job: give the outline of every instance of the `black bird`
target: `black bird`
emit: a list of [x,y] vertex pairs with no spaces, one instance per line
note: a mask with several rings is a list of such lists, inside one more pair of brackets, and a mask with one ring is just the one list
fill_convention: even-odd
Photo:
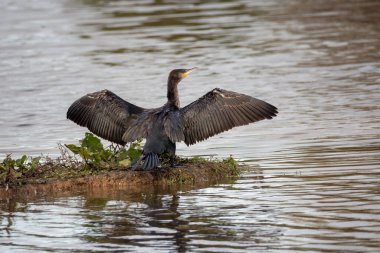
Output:
[[168,153],[174,163],[176,147],[176,142],[184,141],[188,146],[204,140],[219,133],[226,131],[234,127],[244,125],[265,119],[270,119],[278,113],[275,106],[247,95],[221,89],[215,88],[187,106],[180,108],[178,85],[180,81],[196,68],[190,69],[176,69],[170,72],[167,85],[167,103],[161,107],[152,109],[146,109],[129,103],[110,91],[104,90],[88,94],[75,101],[67,111],[67,118],[82,126],[86,127],[95,134],[109,141],[123,145],[141,138],[145,138],[146,142],[143,148],[143,154],[138,161],[134,163],[134,170],[143,159],[144,162],[142,168],[149,170],[159,166],[159,154]]

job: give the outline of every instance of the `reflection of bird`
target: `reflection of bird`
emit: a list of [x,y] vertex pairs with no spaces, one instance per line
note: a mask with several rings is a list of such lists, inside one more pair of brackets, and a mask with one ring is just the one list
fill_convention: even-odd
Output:
[[159,155],[163,153],[169,153],[172,162],[174,162],[176,146],[176,142],[184,141],[188,146],[204,140],[219,133],[226,131],[236,126],[244,125],[264,119],[270,119],[277,115],[277,108],[261,100],[242,94],[217,88],[213,89],[197,100],[180,109],[178,89],[178,83],[196,68],[192,69],[177,69],[170,72],[168,80],[167,103],[161,107],[153,109],[145,109],[132,104],[122,99],[110,91],[104,90],[85,95],[73,103],[68,110],[67,118],[82,126],[86,127],[95,134],[110,141],[123,145],[141,138],[146,138],[142,157],[135,163],[134,170],[143,159],[143,169],[151,169],[159,166]]

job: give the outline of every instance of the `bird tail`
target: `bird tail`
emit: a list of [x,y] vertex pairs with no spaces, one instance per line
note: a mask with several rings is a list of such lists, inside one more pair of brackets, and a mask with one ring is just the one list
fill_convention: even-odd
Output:
[[142,168],[144,170],[150,170],[155,168],[159,166],[160,163],[158,155],[154,153],[150,153],[144,156],[146,157],[143,158],[144,162]]

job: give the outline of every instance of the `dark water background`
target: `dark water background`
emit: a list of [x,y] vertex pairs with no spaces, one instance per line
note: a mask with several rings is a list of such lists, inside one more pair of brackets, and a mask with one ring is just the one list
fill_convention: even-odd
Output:
[[182,144],[178,146],[178,155],[209,155],[225,157],[230,155],[255,167],[253,171],[245,172],[237,181],[199,189],[166,192],[159,189],[139,193],[119,192],[90,193],[42,199],[25,198],[0,200],[0,252],[76,251],[199,252],[380,252],[380,1],[300,0],[272,1],[190,1],[2,0],[0,5],[0,158],[11,152],[15,158],[23,154],[58,156],[57,143],[75,143],[86,131],[65,119],[66,108],[76,99],[86,93],[107,88],[129,101],[144,107],[157,107],[165,102],[167,75],[171,69],[198,66],[199,70],[180,83],[181,105],[186,105],[213,88],[218,87],[249,94],[277,105],[280,113],[275,119],[235,129],[188,148]]

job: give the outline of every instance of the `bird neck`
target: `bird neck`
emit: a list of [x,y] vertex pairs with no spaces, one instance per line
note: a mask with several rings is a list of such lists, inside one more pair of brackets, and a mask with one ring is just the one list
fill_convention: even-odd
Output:
[[178,84],[179,82],[175,80],[169,79],[168,82],[168,88],[167,92],[168,104],[173,105],[179,108],[180,106],[179,96],[178,89]]

